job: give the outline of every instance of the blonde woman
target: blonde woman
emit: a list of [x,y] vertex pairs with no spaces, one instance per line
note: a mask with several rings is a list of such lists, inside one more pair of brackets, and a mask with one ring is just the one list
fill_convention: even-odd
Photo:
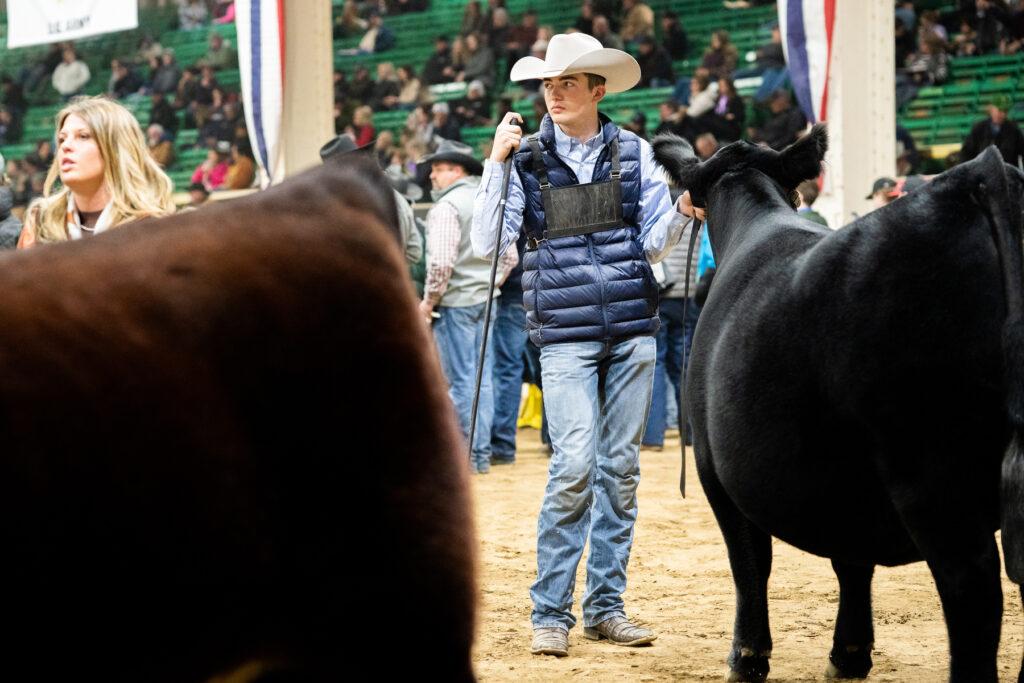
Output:
[[[174,212],[171,181],[148,152],[145,138],[137,121],[126,108],[104,97],[76,99],[59,112],[56,118],[57,153],[45,180],[44,195],[29,207],[18,248],[28,248],[36,244],[84,238],[141,218],[166,215]],[[54,187],[59,178],[60,187]]]

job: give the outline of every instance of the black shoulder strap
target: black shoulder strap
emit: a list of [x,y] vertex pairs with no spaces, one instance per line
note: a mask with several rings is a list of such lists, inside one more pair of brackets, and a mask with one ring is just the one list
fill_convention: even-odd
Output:
[[611,178],[617,179],[621,176],[618,137],[617,135],[610,141],[611,155]]
[[533,159],[534,171],[540,182],[540,188],[543,190],[550,187],[546,169],[539,143],[539,136],[536,134],[526,137],[531,149]]

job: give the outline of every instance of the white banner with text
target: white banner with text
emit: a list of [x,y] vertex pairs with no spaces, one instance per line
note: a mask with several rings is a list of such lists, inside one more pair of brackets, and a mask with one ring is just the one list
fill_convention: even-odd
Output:
[[105,33],[133,29],[138,26],[138,0],[7,0],[8,33],[7,49],[76,39]]

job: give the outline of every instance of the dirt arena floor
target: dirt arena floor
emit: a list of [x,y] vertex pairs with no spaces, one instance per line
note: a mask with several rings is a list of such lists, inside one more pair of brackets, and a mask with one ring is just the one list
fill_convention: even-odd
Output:
[[[570,632],[570,657],[560,659],[530,655],[529,587],[535,576],[535,524],[546,480],[547,460],[535,430],[522,430],[517,464],[492,468],[491,474],[474,477],[477,529],[481,540],[481,602],[474,660],[478,677],[484,681],[602,680],[631,681],[723,681],[733,622],[734,591],[723,540],[697,479],[692,456],[688,457],[688,498],[683,501],[678,492],[679,458],[678,439],[668,441],[663,452],[642,451],[638,517],[625,599],[628,613],[650,624],[660,635],[651,648],[624,648],[583,639],[581,624]],[[943,682],[948,676],[947,638],[937,594],[926,565],[919,563],[899,568],[877,568],[874,579],[875,649],[871,681]],[[829,562],[776,541],[769,592],[774,648],[770,681],[822,680],[830,644],[839,590]],[[1003,577],[1004,615],[999,660],[1000,680],[1015,681],[1021,660],[1024,624],[1018,588]],[[576,615],[582,595],[584,559],[577,579]]]

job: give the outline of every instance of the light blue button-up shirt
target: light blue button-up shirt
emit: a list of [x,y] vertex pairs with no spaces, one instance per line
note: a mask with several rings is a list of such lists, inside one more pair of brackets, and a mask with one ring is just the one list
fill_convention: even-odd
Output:
[[[673,205],[663,171],[657,167],[650,144],[640,138],[640,165],[641,193],[638,210],[639,239],[649,263],[657,263],[678,243],[684,227],[690,219],[677,212]],[[484,165],[483,177],[475,197],[471,233],[472,245],[477,256],[489,258],[493,254],[501,195],[502,164],[487,160]],[[575,174],[581,184],[591,183],[597,160],[604,145],[602,131],[584,142],[566,135],[556,123],[554,130],[557,154]],[[518,239],[522,225],[526,197],[518,174],[513,167],[511,176],[500,246],[501,254]]]

